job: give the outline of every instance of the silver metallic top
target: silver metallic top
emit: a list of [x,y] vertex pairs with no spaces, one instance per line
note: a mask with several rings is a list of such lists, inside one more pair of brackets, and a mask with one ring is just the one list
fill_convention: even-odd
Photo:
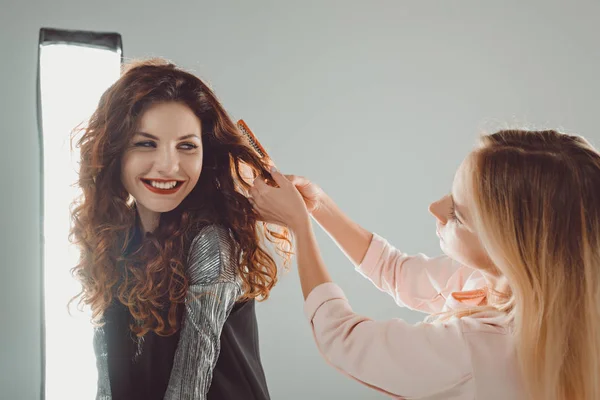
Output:
[[[236,301],[242,293],[241,281],[237,273],[237,263],[234,257],[233,242],[227,229],[212,224],[202,229],[192,242],[188,259],[188,275],[189,283],[179,340],[167,389],[164,400],[205,400],[212,380],[212,374],[220,352],[220,335],[223,326]],[[98,380],[97,400],[112,400],[108,371],[107,348],[104,327],[96,328],[94,339],[94,346],[97,358]]]

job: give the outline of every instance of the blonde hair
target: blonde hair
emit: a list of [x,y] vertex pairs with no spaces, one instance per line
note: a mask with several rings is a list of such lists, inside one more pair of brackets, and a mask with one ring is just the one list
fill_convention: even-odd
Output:
[[552,131],[504,130],[481,138],[481,145],[468,158],[469,186],[472,197],[472,210],[474,227],[495,266],[509,280],[511,292],[505,296],[497,296],[485,306],[454,314],[460,317],[490,308],[504,311],[511,322],[524,381],[531,399],[558,400],[573,400],[600,399],[600,154],[585,139]]

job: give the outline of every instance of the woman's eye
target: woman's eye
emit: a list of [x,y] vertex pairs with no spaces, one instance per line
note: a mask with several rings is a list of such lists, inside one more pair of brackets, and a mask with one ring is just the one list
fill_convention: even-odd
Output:
[[[152,148],[156,148],[157,146],[156,142],[152,141],[142,141],[134,143],[134,147]],[[183,143],[179,145],[179,148],[185,150],[192,150],[198,148],[198,145],[197,145],[193,143]]]
[[458,218],[455,212],[454,208],[453,207],[450,211],[450,218],[460,224],[461,222]]
[[181,148],[183,148],[185,150],[192,150],[197,148],[199,147],[195,144],[191,143],[183,143],[182,145],[181,143]]
[[154,142],[150,141],[141,141],[143,142],[138,142],[133,145],[136,147],[156,147],[156,145]]

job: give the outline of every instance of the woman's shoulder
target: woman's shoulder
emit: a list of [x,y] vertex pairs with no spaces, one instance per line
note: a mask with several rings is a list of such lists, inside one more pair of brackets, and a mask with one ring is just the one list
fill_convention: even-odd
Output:
[[195,229],[192,234],[193,239],[191,244],[193,248],[194,245],[199,245],[207,241],[216,241],[224,243],[229,243],[229,245],[233,245],[232,234],[230,229],[222,225],[215,223],[204,225]]
[[191,243],[188,258],[188,273],[191,284],[203,284],[221,281],[235,281],[237,277],[237,263],[235,263],[235,251],[234,242],[231,231],[226,226],[215,224],[211,224],[202,227],[196,232]]

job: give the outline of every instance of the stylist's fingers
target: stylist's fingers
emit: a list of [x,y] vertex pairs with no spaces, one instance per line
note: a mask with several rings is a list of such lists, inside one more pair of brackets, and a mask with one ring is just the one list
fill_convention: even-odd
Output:
[[281,224],[280,220],[271,212],[270,212],[268,207],[265,208],[263,204],[264,199],[257,199],[250,197],[248,199],[252,206],[254,211],[257,213],[259,220],[264,221],[262,222]]
[[273,166],[270,171],[271,174],[276,183],[281,187],[286,186],[284,185],[289,185],[290,183],[283,174],[281,174],[277,168]]
[[286,179],[296,186],[302,186],[310,183],[310,181],[306,178],[302,176],[294,175],[285,175]]
[[266,182],[265,184],[264,178],[260,177],[258,177],[254,179],[253,184],[253,190],[254,188],[256,194],[261,194],[265,192],[269,187],[269,186]]
[[301,179],[299,178],[302,178],[295,175],[291,175],[285,174],[287,175],[284,175],[286,179],[294,185],[298,185],[300,183]]
[[248,197],[248,199],[254,210],[261,214],[263,209],[262,202],[260,197],[256,198],[258,197],[251,196],[253,197]]
[[265,183],[263,178],[257,177],[253,182],[253,186],[249,190],[249,199],[254,208],[258,211],[264,211],[265,207],[267,207],[265,203],[269,201],[269,197],[268,195],[273,188],[269,184]]
[[259,212],[260,206],[257,202],[255,198],[253,197],[249,197],[248,199],[252,206],[255,211]]
[[252,198],[256,198],[259,195],[257,187],[253,184],[252,188],[251,186],[248,192],[250,197]]

